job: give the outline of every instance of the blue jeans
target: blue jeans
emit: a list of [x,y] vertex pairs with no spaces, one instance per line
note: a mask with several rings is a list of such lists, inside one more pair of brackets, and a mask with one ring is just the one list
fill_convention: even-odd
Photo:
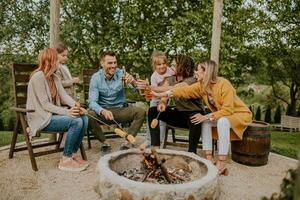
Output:
[[71,157],[73,153],[77,152],[79,148],[83,138],[87,130],[88,122],[88,117],[84,115],[79,117],[74,118],[69,116],[57,115],[52,115],[51,121],[50,122],[43,130],[43,131],[60,132],[67,132],[67,136],[65,142],[63,155],[67,157]]

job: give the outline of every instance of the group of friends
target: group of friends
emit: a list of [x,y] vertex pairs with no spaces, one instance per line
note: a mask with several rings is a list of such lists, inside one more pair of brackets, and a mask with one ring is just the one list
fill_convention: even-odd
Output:
[[[146,147],[150,145],[156,148],[160,147],[163,134],[166,130],[166,124],[189,129],[189,139],[188,152],[197,153],[197,146],[201,135],[206,159],[210,160],[218,169],[220,174],[228,173],[225,165],[231,140],[241,140],[245,130],[252,120],[252,113],[236,94],[235,90],[231,83],[226,79],[218,76],[218,65],[213,61],[209,60],[196,64],[191,57],[182,54],[176,55],[169,66],[166,55],[162,52],[156,50],[151,57],[151,63],[153,70],[150,84],[145,80],[139,79],[117,67],[117,55],[111,51],[104,51],[100,56],[100,63],[102,68],[92,75],[89,87],[88,110],[77,104],[75,85],[80,83],[80,79],[72,76],[66,64],[68,57],[68,48],[60,42],[55,48],[46,48],[41,51],[38,58],[38,68],[32,72],[28,86],[27,107],[36,111],[26,114],[29,126],[28,132],[30,136],[35,136],[38,131],[67,132],[64,144],[63,155],[59,162],[58,169],[66,171],[81,171],[86,169],[90,163],[82,159],[78,150],[88,128],[101,143],[101,151],[108,151],[112,148],[105,139],[105,135],[99,127],[99,120],[108,124],[116,123],[129,124],[127,133],[135,137],[144,123],[146,113],[144,109],[128,104],[125,93],[124,80],[126,81],[126,86],[136,93],[150,88],[153,97],[150,103],[150,107],[147,113],[148,126],[145,141],[141,146]],[[218,155],[215,159],[212,153],[212,138],[219,139]],[[120,146],[120,150],[126,150],[134,146],[124,139],[124,143]],[[159,125],[154,127],[151,123],[155,119],[161,120]],[[170,106],[170,99],[174,100],[175,106]]]

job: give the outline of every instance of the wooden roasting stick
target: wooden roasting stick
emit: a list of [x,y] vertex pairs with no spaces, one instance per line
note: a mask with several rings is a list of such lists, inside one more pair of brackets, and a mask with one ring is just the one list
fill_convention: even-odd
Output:
[[152,148],[151,151],[154,156],[154,158],[157,164],[161,169],[162,173],[166,179],[169,183],[172,183],[172,180],[169,175],[167,169],[164,164],[164,162],[165,160],[160,159],[159,154],[158,156],[157,152],[155,148]]
[[115,128],[114,131],[115,133],[125,139],[132,144],[135,144],[135,140],[136,141],[134,136],[130,135],[124,131],[119,128]]
[[111,126],[99,119],[89,114],[86,114],[89,116],[99,122],[109,127],[114,129],[114,132],[118,135],[132,144],[135,144],[135,140],[136,141],[134,136],[130,135],[121,129],[119,128],[115,128]]
[[[159,112],[156,118],[151,121],[150,127],[153,129],[158,125],[159,121],[158,119],[161,113],[162,112]],[[168,100],[167,98],[162,98],[160,101],[160,103],[166,104],[167,106]]]
[[161,113],[162,112],[159,112],[156,118],[152,120],[151,125],[150,123],[150,127],[153,129],[156,128],[156,127],[158,124],[159,123],[158,118]]

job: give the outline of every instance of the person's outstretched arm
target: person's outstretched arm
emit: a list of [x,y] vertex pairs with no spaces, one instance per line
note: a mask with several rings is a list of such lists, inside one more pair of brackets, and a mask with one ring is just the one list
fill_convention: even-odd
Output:
[[189,99],[194,98],[192,99],[201,98],[203,91],[201,84],[198,82],[195,83],[189,86],[178,87],[174,87],[171,91],[173,97]]

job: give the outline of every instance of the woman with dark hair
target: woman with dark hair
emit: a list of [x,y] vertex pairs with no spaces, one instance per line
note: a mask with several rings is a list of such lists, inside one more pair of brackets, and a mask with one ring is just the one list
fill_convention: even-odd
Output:
[[[151,107],[148,112],[148,121],[150,129],[151,137],[151,145],[159,147],[160,143],[160,131],[158,126],[154,127],[151,127],[152,120],[156,118],[159,112],[160,112],[158,119],[165,122],[170,125],[183,128],[189,128],[189,144],[188,151],[191,152],[197,153],[197,145],[199,141],[201,133],[201,124],[195,124],[191,123],[190,117],[197,113],[204,114],[204,108],[201,101],[198,99],[191,99],[187,100],[176,98],[174,99],[176,107],[174,108],[167,106],[167,98],[161,98],[161,99],[156,107]],[[194,73],[195,67],[194,63],[191,57],[184,55],[176,55],[171,64],[177,75],[164,79],[170,86],[158,88],[160,87],[151,88],[156,91],[169,89],[175,87],[180,87],[190,85],[197,81],[194,77]]]

